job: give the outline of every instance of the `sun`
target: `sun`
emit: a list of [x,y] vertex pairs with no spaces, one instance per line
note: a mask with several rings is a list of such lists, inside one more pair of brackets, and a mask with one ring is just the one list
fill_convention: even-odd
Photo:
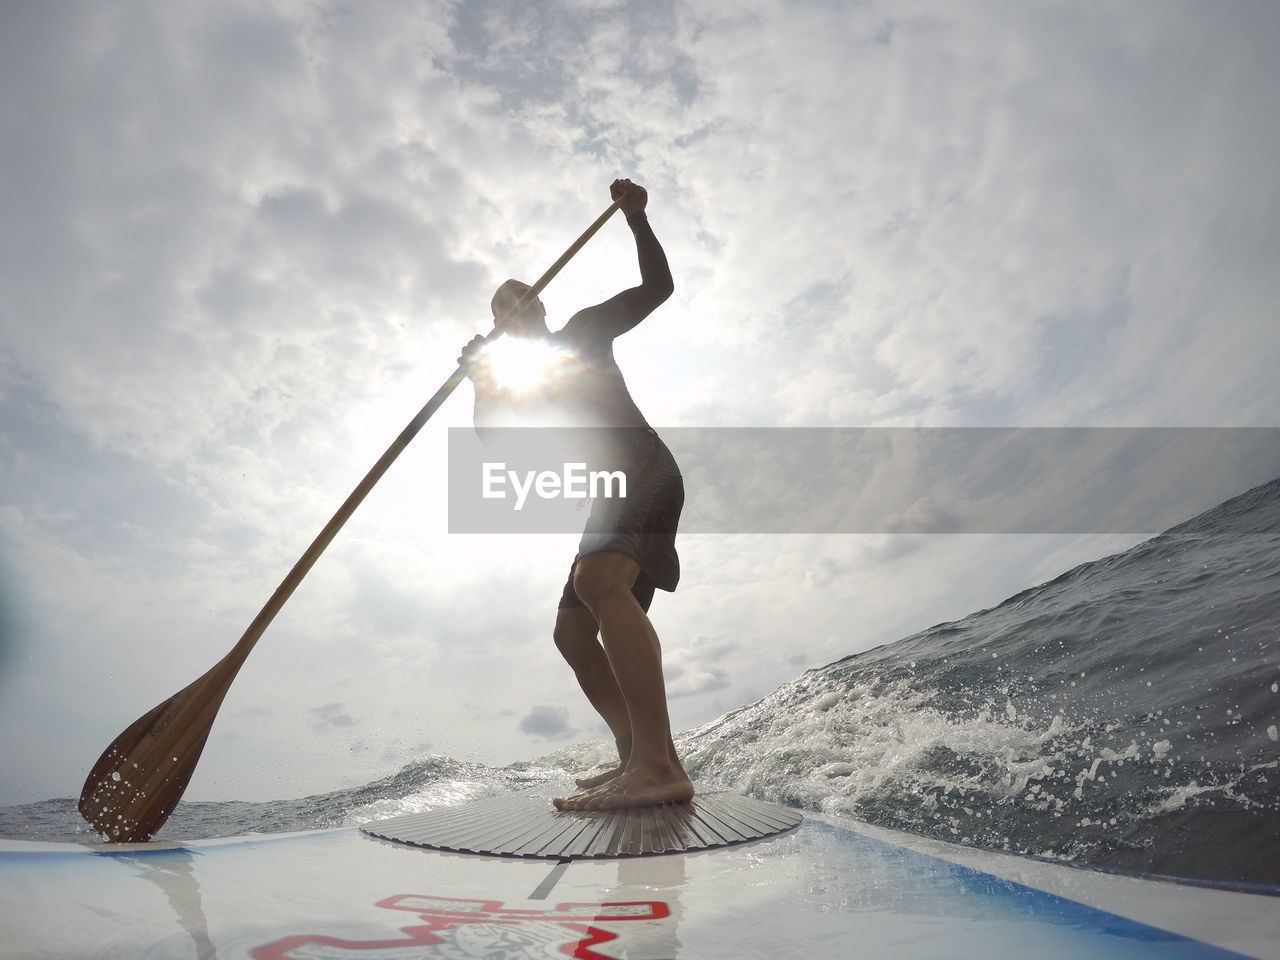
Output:
[[489,362],[499,388],[516,392],[525,392],[540,384],[550,370],[567,353],[543,339],[534,337],[519,337],[505,334],[485,345],[484,355]]

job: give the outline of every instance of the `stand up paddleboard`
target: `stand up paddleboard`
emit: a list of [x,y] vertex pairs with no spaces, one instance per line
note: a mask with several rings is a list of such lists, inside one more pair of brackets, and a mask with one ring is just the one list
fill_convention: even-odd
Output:
[[704,793],[683,806],[602,813],[557,813],[544,796],[517,795],[350,828],[190,843],[64,844],[0,841],[0,957],[64,960],[86,957],[245,960],[406,960],[445,958],[618,960],[891,957],[897,960],[951,960],[1034,957],[1038,960],[1222,960],[1240,956],[1280,960],[1280,888],[1233,891],[1109,873],[966,848],[721,793]]

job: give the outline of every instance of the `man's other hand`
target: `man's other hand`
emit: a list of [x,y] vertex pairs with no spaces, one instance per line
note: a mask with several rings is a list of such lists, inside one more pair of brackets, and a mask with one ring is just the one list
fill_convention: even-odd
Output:
[[483,376],[486,371],[476,368],[482,368],[487,365],[480,362],[484,359],[482,353],[487,341],[483,335],[476,335],[463,347],[460,355],[457,359],[457,363],[466,369],[469,377],[475,379],[477,374]]

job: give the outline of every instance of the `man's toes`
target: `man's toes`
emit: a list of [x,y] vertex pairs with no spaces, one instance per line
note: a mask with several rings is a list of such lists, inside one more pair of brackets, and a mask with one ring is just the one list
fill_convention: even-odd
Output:
[[569,811],[583,809],[582,805],[586,798],[587,794],[578,794],[563,798],[553,798],[553,804],[558,810],[565,811]]

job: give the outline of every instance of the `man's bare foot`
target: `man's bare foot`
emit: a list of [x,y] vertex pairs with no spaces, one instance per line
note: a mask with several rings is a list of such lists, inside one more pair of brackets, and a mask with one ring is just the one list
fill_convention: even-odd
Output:
[[589,790],[599,786],[617,777],[623,773],[623,767],[619,766],[614,768],[593,776],[580,778],[575,779],[575,784],[580,788],[584,790]]
[[681,767],[650,771],[628,770],[600,786],[567,798],[553,798],[553,804],[561,811],[586,810],[601,810],[651,806],[688,802],[694,796],[694,786]]

